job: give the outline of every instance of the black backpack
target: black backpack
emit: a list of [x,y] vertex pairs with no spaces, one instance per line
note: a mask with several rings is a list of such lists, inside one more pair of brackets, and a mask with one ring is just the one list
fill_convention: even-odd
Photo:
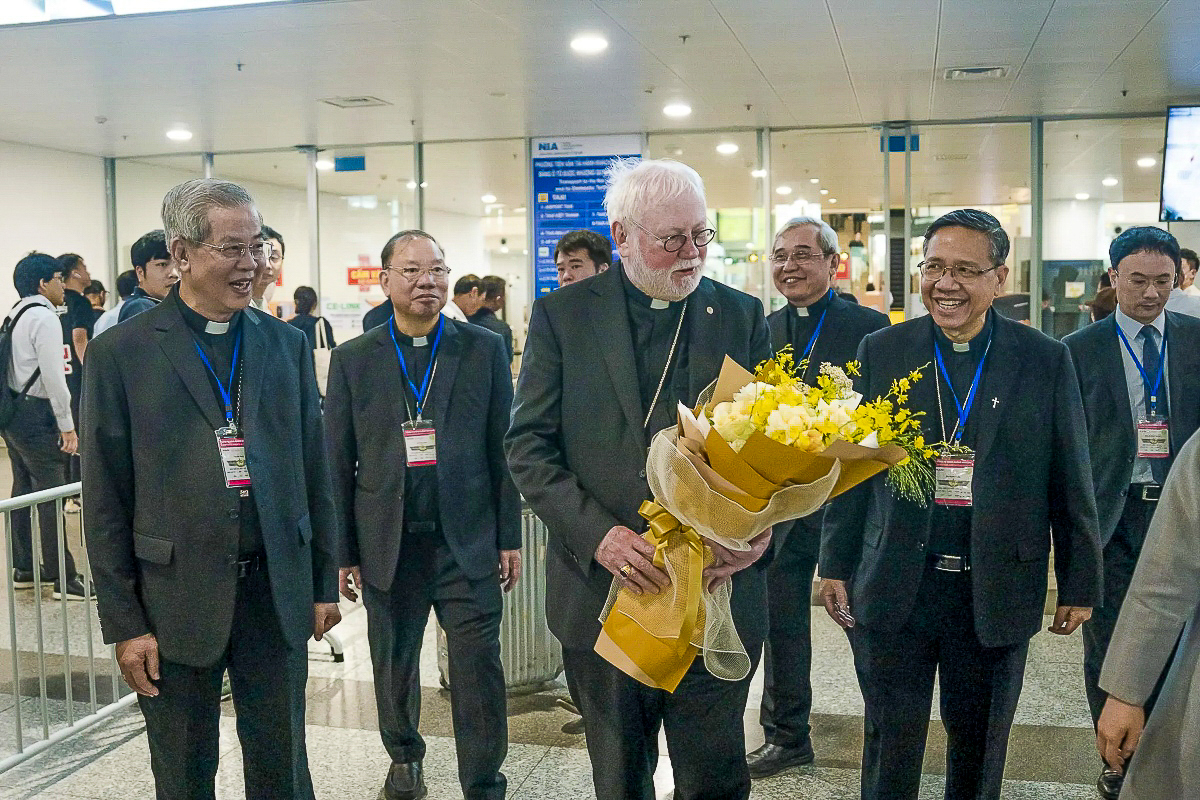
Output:
[[0,429],[6,429],[11,422],[15,413],[18,399],[25,396],[40,375],[40,367],[36,368],[19,393],[9,388],[8,376],[12,368],[12,335],[18,321],[25,312],[39,304],[30,304],[18,311],[14,317],[6,318],[0,329]]

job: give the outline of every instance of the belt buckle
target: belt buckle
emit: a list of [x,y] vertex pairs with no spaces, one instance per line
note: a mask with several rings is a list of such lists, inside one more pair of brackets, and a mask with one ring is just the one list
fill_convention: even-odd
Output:
[[1156,484],[1143,484],[1141,487],[1141,497],[1142,501],[1155,502],[1159,500],[1161,493],[1161,486]]
[[957,573],[966,572],[971,569],[966,557],[961,556],[943,555],[936,555],[934,564],[935,570]]

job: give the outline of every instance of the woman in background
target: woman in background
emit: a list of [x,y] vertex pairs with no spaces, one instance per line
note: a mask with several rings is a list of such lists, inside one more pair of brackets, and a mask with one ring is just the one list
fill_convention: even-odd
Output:
[[311,348],[316,349],[317,345],[317,327],[318,321],[324,326],[325,346],[330,349],[336,346],[331,325],[325,318],[313,315],[318,299],[314,289],[307,286],[299,286],[294,293],[296,315],[287,321],[293,326],[305,332]]

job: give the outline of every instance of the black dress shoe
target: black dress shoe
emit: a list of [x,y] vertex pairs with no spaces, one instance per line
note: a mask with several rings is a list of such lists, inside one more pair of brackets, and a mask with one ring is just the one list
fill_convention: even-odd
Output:
[[1123,783],[1124,775],[1106,766],[1097,780],[1097,787],[1100,797],[1104,800],[1116,800],[1119,796]]
[[810,741],[806,741],[801,747],[783,747],[772,744],[765,744],[746,756],[747,763],[751,777],[756,779],[773,776],[789,768],[814,763],[814,752]]
[[[76,575],[64,584],[60,581],[54,581],[52,597],[55,600],[62,600],[65,594],[66,600],[74,600],[81,601],[86,599],[90,592],[89,587],[85,585],[82,576]],[[94,593],[92,595],[94,599]]]
[[[12,575],[12,584],[14,589],[28,589],[34,587],[34,574],[32,570],[14,569]],[[42,571],[41,581],[43,585],[50,585],[54,583],[53,579],[47,577],[45,571]]]
[[427,796],[427,789],[423,779],[422,763],[418,762],[393,763],[389,771],[379,795],[379,800],[420,800]]

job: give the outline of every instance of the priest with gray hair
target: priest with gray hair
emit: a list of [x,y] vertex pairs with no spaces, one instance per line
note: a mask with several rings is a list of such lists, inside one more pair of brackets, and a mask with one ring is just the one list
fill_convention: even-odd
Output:
[[[726,353],[748,370],[771,355],[762,305],[757,299],[703,277],[707,247],[716,233],[707,217],[703,182],[693,169],[671,160],[617,161],[611,169],[605,204],[620,260],[613,268],[538,299],[534,305],[505,449],[516,486],[549,529],[547,615],[551,630],[562,643],[568,688],[585,722],[596,796],[608,800],[653,800],[659,729],[666,728],[678,800],[749,797],[750,788],[742,721],[750,680],[723,681],[708,673],[699,658],[673,693],[641,684],[594,653],[602,610],[614,580],[631,591],[657,593],[668,586],[668,575],[653,564],[654,548],[641,537],[647,525],[638,508],[650,497],[645,468],[648,444],[655,433],[675,424],[677,403],[694,405],[701,391],[715,380]],[[733,580],[732,611],[738,633],[755,660],[766,631],[766,580],[761,557],[769,545],[770,531],[753,540],[749,552],[733,553],[713,544],[715,563],[705,571],[706,587]]]

